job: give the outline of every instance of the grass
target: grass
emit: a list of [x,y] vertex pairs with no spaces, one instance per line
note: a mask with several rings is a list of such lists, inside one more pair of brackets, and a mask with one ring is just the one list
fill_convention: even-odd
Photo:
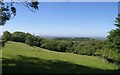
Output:
[[[93,73],[108,72],[106,73],[115,72],[119,72],[117,71],[118,67],[114,64],[108,63],[107,61],[101,58],[93,56],[80,55],[69,53],[64,53],[51,51],[47,50],[37,47],[31,47],[27,45],[22,43],[12,42],[7,42],[5,46],[5,47],[2,48],[2,61],[3,59],[2,65],[3,73]],[[1,49],[0,51],[1,53]]]

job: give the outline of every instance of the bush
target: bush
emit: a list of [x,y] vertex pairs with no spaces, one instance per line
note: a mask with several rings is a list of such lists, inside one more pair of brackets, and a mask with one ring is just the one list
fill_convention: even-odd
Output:
[[11,37],[12,37],[12,41],[25,43],[26,38],[26,34],[23,32],[14,32]]
[[10,41],[11,39],[11,33],[7,31],[3,32],[2,40],[6,41]]

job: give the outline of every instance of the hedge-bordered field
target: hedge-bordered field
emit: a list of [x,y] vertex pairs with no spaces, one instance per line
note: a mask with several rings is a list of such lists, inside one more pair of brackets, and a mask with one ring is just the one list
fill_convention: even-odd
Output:
[[16,42],[7,42],[5,46],[2,49],[2,55],[3,63],[2,65],[3,69],[3,73],[89,73],[94,72],[92,73],[105,72],[115,72],[113,71],[118,69],[118,68],[115,64],[109,63],[105,60],[102,58],[97,57],[93,56],[80,55],[69,53],[56,52],[47,50],[37,47],[31,47],[25,44]]

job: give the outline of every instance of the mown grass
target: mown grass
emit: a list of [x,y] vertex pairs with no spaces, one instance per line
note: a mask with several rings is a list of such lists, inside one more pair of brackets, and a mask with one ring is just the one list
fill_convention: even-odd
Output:
[[31,47],[27,45],[22,43],[12,42],[7,42],[5,46],[5,47],[2,48],[2,52],[3,66],[2,64],[3,69],[3,73],[92,73],[109,72],[113,72],[117,70],[118,69],[117,65],[109,63],[105,60],[101,58],[93,56],[80,55],[68,53],[64,53],[51,51],[47,50],[37,47]]

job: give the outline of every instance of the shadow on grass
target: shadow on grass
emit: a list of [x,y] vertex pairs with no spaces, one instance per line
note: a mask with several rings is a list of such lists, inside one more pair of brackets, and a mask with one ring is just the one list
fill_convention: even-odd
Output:
[[74,64],[66,61],[52,60],[46,60],[34,57],[28,57],[20,55],[19,54],[19,58],[17,59],[13,59],[3,58],[3,62],[1,63],[3,63],[2,68],[3,74],[8,73],[116,73],[120,72],[120,71],[112,71],[102,70],[97,68],[93,68],[85,66]]

